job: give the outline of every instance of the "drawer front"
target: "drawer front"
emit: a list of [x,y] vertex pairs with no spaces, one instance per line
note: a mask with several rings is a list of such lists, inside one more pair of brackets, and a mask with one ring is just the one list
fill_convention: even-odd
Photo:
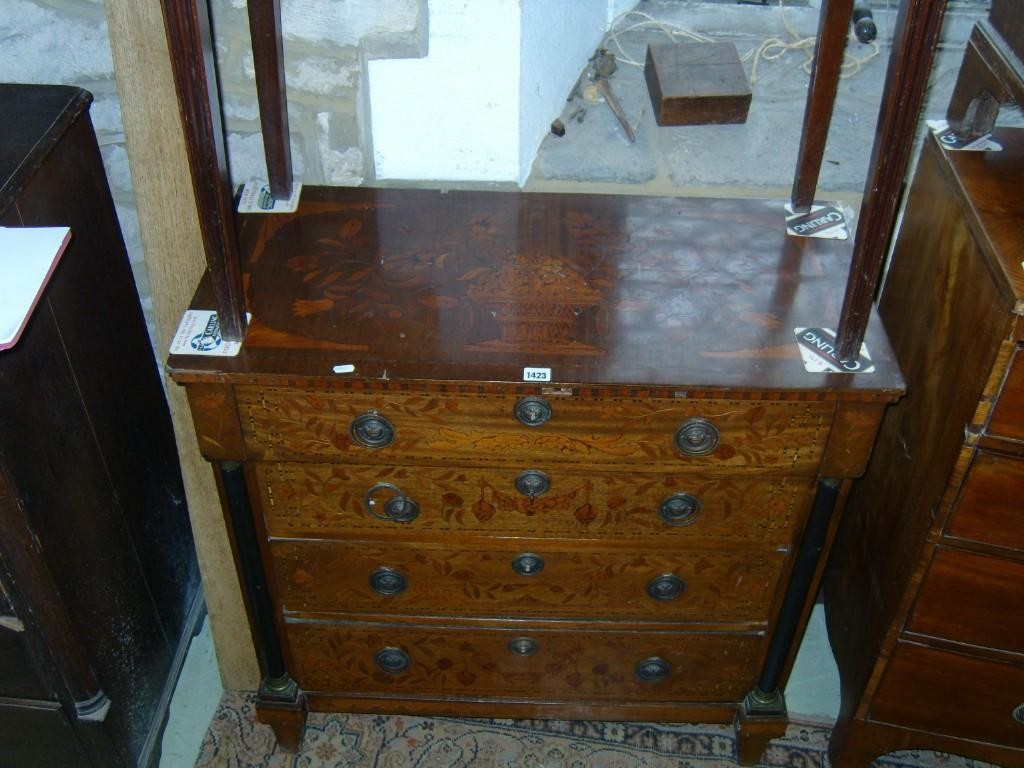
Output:
[[1024,550],[1024,460],[978,451],[969,471],[957,507],[946,526],[946,536],[965,540]]
[[[304,691],[344,694],[515,700],[658,701],[738,701],[753,686],[760,638],[757,634],[718,634],[549,630],[525,624],[512,630],[443,627],[439,628],[368,624],[318,624],[290,623],[285,631],[295,678]],[[648,679],[638,677],[637,664],[656,659],[665,663],[647,662],[642,670]]]
[[621,550],[580,552],[550,544],[523,549],[450,549],[428,544],[393,542],[274,540],[271,545],[279,599],[285,611],[300,613],[379,613],[448,616],[633,618],[669,622],[722,620],[760,622],[766,621],[784,557],[781,553],[759,554],[709,551],[667,553]]
[[[239,386],[235,391],[247,452],[255,459],[324,458],[383,464],[426,463],[482,466],[563,463],[657,471],[681,471],[697,468],[707,472],[761,471],[782,474],[815,474],[821,456],[835,405],[828,403],[762,402],[754,401],[549,398],[550,419],[530,427],[517,420],[516,411],[536,416],[543,408],[522,407],[523,398],[507,395],[320,392]],[[360,438],[378,447],[360,444]]]
[[870,719],[935,733],[998,744],[1016,748],[1024,748],[1024,714],[1024,667],[980,659],[908,643],[900,643],[888,665],[884,679],[871,704]]
[[[268,533],[272,536],[364,536],[462,532],[499,536],[557,537],[624,540],[635,539],[657,540],[660,546],[721,543],[771,549],[788,546],[810,503],[814,489],[813,478],[762,477],[584,472],[558,467],[511,469],[485,468],[383,467],[374,465],[305,463],[256,463],[255,476]],[[527,495],[546,485],[539,495]]]
[[921,588],[907,626],[909,631],[969,644],[1024,654],[1024,562],[939,547]]
[[1018,347],[1006,379],[1001,389],[997,403],[986,431],[992,435],[1017,440],[1024,440],[1024,352]]

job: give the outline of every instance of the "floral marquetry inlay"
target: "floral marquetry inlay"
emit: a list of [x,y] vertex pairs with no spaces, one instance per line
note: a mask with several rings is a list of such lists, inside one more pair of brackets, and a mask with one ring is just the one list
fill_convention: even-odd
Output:
[[[704,551],[578,551],[554,542],[532,542],[529,549],[511,549],[515,544],[496,542],[485,551],[426,543],[350,541],[273,540],[270,548],[278,585],[277,593],[284,610],[296,613],[322,613],[373,612],[476,616],[629,617],[668,623],[690,620],[721,620],[766,621],[784,558],[784,552]],[[399,595],[380,595],[369,584],[371,573],[382,567],[402,573],[408,585]],[[646,591],[651,580],[670,573],[684,580],[686,588],[676,600],[655,601]],[[530,573],[519,573],[513,563],[527,551],[543,561],[542,567]]]
[[[668,400],[558,398],[553,404],[553,417],[541,427],[524,427],[512,414],[517,397],[502,395],[330,392],[304,392],[299,390],[239,387],[235,388],[247,445],[254,458],[273,459],[344,456],[349,461],[373,463],[421,462],[507,464],[528,456],[532,462],[554,461],[585,466],[614,465],[640,471],[664,471],[696,469],[706,472],[766,471],[781,474],[811,474],[817,467],[834,410],[834,402],[774,402],[676,399]],[[673,440],[680,424],[695,417],[712,422],[721,434],[717,447],[707,456],[683,456]],[[353,419],[374,410],[394,425],[396,440],[385,448],[370,451],[354,443],[349,433]]]
[[[787,546],[808,507],[814,487],[812,478],[769,477],[760,479],[746,477],[577,471],[556,467],[550,471],[551,489],[531,499],[515,490],[516,470],[485,468],[298,463],[256,464],[256,471],[266,523],[271,536],[365,535],[419,538],[425,534],[472,533],[493,536],[568,536],[581,539],[648,540],[654,546],[686,546],[695,543],[768,549]],[[421,514],[408,524],[383,521],[369,513],[366,502],[367,491],[380,483],[389,483],[418,504]],[[659,513],[660,506],[670,495],[686,492],[699,501],[700,511],[688,526],[671,526]],[[374,496],[381,504],[398,494],[385,489]]]
[[[245,345],[251,350],[347,350],[357,371],[375,377],[393,373],[423,379],[516,381],[515,369],[543,361],[558,369],[560,381],[747,387],[759,380],[796,389],[818,386],[821,376],[806,376],[792,328],[835,324],[851,254],[848,242],[787,237],[774,201],[587,195],[513,194],[357,189],[305,189],[299,213],[245,219],[241,237],[247,305],[255,317]],[[890,351],[871,333],[872,360],[889,359]],[[288,363],[275,354],[266,359]]]

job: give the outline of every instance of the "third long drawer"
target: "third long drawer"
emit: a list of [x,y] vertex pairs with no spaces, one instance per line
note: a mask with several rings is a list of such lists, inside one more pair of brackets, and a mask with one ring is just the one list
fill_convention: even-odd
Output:
[[303,614],[343,614],[356,613],[452,616],[547,617],[599,617],[675,623],[689,621],[766,623],[786,557],[785,551],[731,551],[711,550],[648,551],[632,548],[581,546],[574,542],[535,541],[497,544],[493,542],[447,544],[428,542],[276,539],[270,542],[278,598],[284,612]]

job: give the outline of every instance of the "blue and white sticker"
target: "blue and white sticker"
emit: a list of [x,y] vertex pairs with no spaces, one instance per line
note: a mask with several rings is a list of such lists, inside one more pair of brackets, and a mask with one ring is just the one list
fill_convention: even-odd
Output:
[[523,372],[523,382],[551,382],[551,369],[538,367],[524,367]]
[[[170,354],[177,355],[228,356],[237,356],[242,346],[241,342],[226,341],[222,338],[218,316],[215,311],[203,310],[186,310],[170,345]],[[251,321],[251,314],[247,314],[247,319]]]
[[271,194],[268,182],[257,179],[251,179],[244,184],[240,195],[237,209],[238,213],[290,213],[296,211],[298,206],[302,188],[302,184],[298,182],[293,182],[290,197],[286,200],[275,200]]
[[951,128],[946,120],[930,120],[926,123],[942,147],[948,150],[967,151],[1001,151],[1003,146],[991,139],[991,134],[986,134],[977,137],[965,138],[958,136],[955,131]]

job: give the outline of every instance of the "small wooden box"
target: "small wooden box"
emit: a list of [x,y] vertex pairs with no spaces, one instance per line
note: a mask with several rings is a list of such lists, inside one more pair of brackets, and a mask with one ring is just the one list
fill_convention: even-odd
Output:
[[746,122],[752,94],[735,46],[731,43],[666,43],[649,45],[646,58],[645,75],[657,123],[661,126],[672,125],[732,124]]

